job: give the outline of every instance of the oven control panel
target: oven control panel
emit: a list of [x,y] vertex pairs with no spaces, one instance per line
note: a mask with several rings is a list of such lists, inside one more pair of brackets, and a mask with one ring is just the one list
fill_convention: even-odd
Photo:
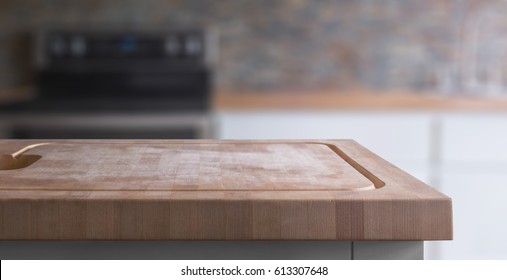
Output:
[[202,30],[143,31],[58,31],[54,30],[39,34],[37,52],[39,61],[46,65],[54,62],[77,61],[85,62],[90,60],[97,61],[108,61],[153,60],[173,61],[184,62],[211,62],[214,48],[214,42],[212,34],[208,31]]

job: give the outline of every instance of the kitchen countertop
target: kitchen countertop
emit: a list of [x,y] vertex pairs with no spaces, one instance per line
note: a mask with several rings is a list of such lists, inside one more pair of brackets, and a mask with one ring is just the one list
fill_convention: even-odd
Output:
[[356,90],[330,91],[310,91],[300,92],[296,91],[268,92],[219,92],[214,99],[213,107],[218,110],[279,110],[290,110],[294,109],[303,110],[366,109],[371,110],[439,110],[462,111],[500,111],[507,110],[507,98],[493,97],[470,97],[445,96],[441,94],[403,91],[379,91],[358,89]]
[[395,241],[406,240],[452,240],[452,204],[451,199],[407,174],[351,140],[228,141],[224,140],[55,140],[48,143],[31,140],[1,140],[0,145],[0,171],[2,178],[0,185],[0,240],[346,240],[350,241],[379,240]]

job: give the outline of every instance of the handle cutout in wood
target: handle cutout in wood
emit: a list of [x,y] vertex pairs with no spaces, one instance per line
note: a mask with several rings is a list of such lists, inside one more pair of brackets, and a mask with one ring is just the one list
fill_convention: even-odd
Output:
[[45,145],[49,145],[51,143],[40,143],[31,145],[25,147],[12,154],[2,155],[0,157],[0,170],[9,170],[26,168],[34,163],[39,160],[43,156],[37,155],[24,155],[25,152],[34,148]]

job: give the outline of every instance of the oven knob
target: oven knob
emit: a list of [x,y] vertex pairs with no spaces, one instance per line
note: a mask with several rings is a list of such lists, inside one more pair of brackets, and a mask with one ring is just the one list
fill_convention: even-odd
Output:
[[86,53],[87,47],[87,45],[85,39],[82,37],[73,37],[70,43],[70,51],[73,56],[82,56]]
[[185,43],[185,54],[189,56],[196,56],[200,54],[202,50],[202,45],[200,37],[196,36],[190,36],[186,38]]
[[178,56],[181,50],[181,45],[179,40],[178,37],[174,36],[170,36],[165,39],[164,46],[165,51],[168,56]]
[[60,37],[55,37],[50,41],[50,45],[49,46],[51,54],[55,55],[56,56],[61,56],[65,55],[67,47],[64,38],[59,36]]

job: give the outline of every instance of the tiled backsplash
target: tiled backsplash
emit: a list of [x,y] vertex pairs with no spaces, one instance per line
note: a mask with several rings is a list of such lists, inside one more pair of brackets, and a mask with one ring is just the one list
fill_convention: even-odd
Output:
[[455,91],[503,91],[503,85],[507,83],[507,20],[507,2],[499,0],[282,0],[277,1],[259,0],[195,0],[191,1],[165,0],[48,0],[44,1],[22,0],[1,0],[0,5],[0,88],[30,83],[31,77],[29,32],[48,24],[77,25],[126,24],[124,25],[170,27],[176,25],[207,26],[217,29],[220,35],[220,59],[216,71],[217,86],[222,89],[256,90],[342,88],[362,86],[377,89],[401,89]]

